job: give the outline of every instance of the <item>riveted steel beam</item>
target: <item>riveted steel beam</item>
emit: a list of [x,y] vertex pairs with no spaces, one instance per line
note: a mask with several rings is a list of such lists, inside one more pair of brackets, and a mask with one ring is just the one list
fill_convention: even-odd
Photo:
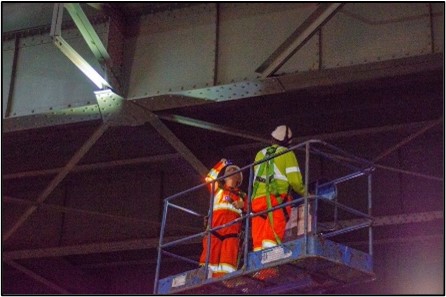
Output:
[[5,117],[9,117],[11,113],[13,102],[13,96],[15,88],[16,77],[17,67],[17,62],[19,50],[19,36],[15,36],[14,49],[13,59],[11,73],[11,77],[9,87],[6,110],[5,113]]
[[128,217],[106,213],[88,210],[74,208],[63,206],[51,204],[39,203],[29,200],[16,198],[8,196],[2,196],[2,202],[5,203],[24,205],[31,205],[36,206],[39,208],[65,213],[72,213],[84,215],[88,215],[104,217],[114,220],[131,223],[138,224],[147,224],[158,227],[160,224],[159,222],[149,221],[147,220]]
[[183,143],[158,117],[158,116],[146,108],[134,102],[125,100],[120,96],[114,93],[110,90],[101,91],[95,92],[102,114],[104,120],[111,125],[140,125],[146,122],[150,123],[160,135],[164,137],[167,142],[172,145],[187,162],[201,175],[205,176],[209,172],[207,168]]
[[110,59],[110,57],[105,47],[87,17],[78,3],[65,3],[64,6],[69,13],[87,44],[99,62],[104,62]]
[[157,115],[149,111],[146,111],[148,121],[160,134],[162,136],[180,153],[183,157],[201,176],[205,176],[208,172],[208,168],[193,154],[187,146],[183,144],[173,132],[161,121]]
[[[441,70],[443,66],[443,54],[431,54],[422,56],[406,58],[390,61],[384,61],[346,67],[286,75],[278,77],[272,77],[256,81],[247,81],[224,85],[169,93],[146,97],[128,98],[124,101],[131,101],[153,112],[169,109],[221,102],[277,94],[311,88],[316,91],[324,87],[333,87],[340,84],[353,83],[399,76]],[[94,106],[86,105],[75,108],[74,113],[72,108],[27,116],[7,118],[3,120],[3,132],[8,132],[69,123],[94,120],[100,118],[99,110]]]
[[[29,200],[16,198],[8,196],[3,196],[2,201],[4,203],[10,203],[24,205],[32,205],[46,210],[59,212],[66,213],[70,213],[83,215],[98,216],[106,218],[113,220],[127,223],[132,224],[140,224],[149,225],[153,227],[158,227],[162,224],[158,221],[153,221],[145,219],[141,219],[123,216],[112,214],[89,210],[87,210],[69,207],[51,204],[41,203],[34,202]],[[199,229],[192,227],[174,223],[170,225],[177,230],[181,230],[191,232],[200,232],[201,228]]]
[[261,74],[261,78],[265,78],[273,74],[297,51],[314,35],[319,28],[323,25],[342,7],[343,3],[320,3],[314,12],[291,34],[263,64],[255,70],[256,72]]
[[285,91],[290,91],[321,87],[327,87],[351,83],[358,83],[363,82],[367,83],[368,81],[395,77],[433,71],[441,71],[443,66],[443,54],[431,54],[413,57],[397,59],[393,60],[376,62],[359,65],[342,67],[331,69],[326,69],[318,71],[313,71],[275,77],[279,80]]
[[[3,251],[2,256],[3,261],[7,261],[23,259],[50,257],[60,257],[64,256],[111,252],[131,250],[153,249],[158,247],[159,243],[159,238],[152,238],[148,239],[139,239],[124,241],[96,243],[58,247],[9,251]],[[417,223],[434,221],[443,219],[445,215],[440,211],[434,211],[430,212],[426,212],[378,217],[374,217],[373,227],[391,225],[396,225],[410,223]],[[346,221],[339,221],[341,224],[348,226],[357,222],[354,220],[350,220]],[[165,242],[172,242],[183,238],[185,237],[167,237]],[[196,238],[190,241],[181,243],[180,244],[200,243],[202,239]]]
[[[97,253],[102,253],[133,250],[139,250],[157,248],[159,244],[159,238],[151,238],[149,239],[138,239],[123,241],[118,241],[97,243],[77,245],[58,247],[36,249],[32,249],[12,251],[3,251],[2,256],[3,261],[33,258],[54,257],[59,257],[71,255],[79,255]],[[185,237],[167,237],[165,241],[171,242]],[[199,243],[203,240],[197,238],[188,242]]]
[[[386,226],[407,224],[412,223],[417,223],[428,222],[443,219],[445,215],[440,211],[432,211],[428,212],[425,212],[406,214],[375,217],[373,218],[373,222],[370,223],[374,227]],[[341,220],[336,222],[339,227],[343,228],[360,224],[368,222],[368,219],[352,219],[348,220]],[[330,222],[322,222],[321,226],[325,225],[330,224]]]
[[444,213],[441,211],[432,211],[428,212],[414,213],[409,214],[393,215],[377,217],[374,219],[373,226],[375,227],[379,226],[396,225],[412,223],[428,222],[436,220],[444,219]]
[[[65,41],[61,35],[61,30],[63,14],[63,5],[65,4],[56,3],[54,7],[52,23],[51,28],[50,35],[53,39],[54,44],[86,75],[99,89],[111,88],[110,84],[81,56]],[[78,25],[78,23],[82,23],[81,18],[77,18],[76,25]],[[84,23],[87,22],[92,27],[88,19],[83,21]],[[74,10],[76,6],[74,5],[72,10]],[[79,13],[75,13],[75,15],[79,15]],[[92,35],[91,33],[88,35]]]
[[[406,124],[354,130],[300,137],[293,139],[294,143],[304,142],[310,139],[315,139],[328,140],[363,135],[387,132],[404,129],[417,129],[424,126],[428,126],[436,124],[439,120]],[[181,158],[181,154],[168,154],[164,155],[160,155],[140,158],[121,160],[91,164],[80,165],[73,168],[72,172],[79,172],[135,164],[157,162],[177,158]],[[211,123],[199,121],[184,117],[185,121],[184,124],[228,134],[243,137],[243,136],[250,137],[251,134],[244,132],[231,134],[233,131],[222,126],[213,127]],[[4,180],[8,180],[18,178],[39,176],[59,173],[64,168],[55,168],[53,169],[41,170],[21,172],[9,174],[5,174],[2,176]],[[376,167],[382,169],[434,180],[443,181],[444,179],[440,177],[432,176],[391,167],[378,164],[375,164]],[[261,148],[264,139],[259,138],[257,143],[249,144],[237,145],[226,148],[225,151],[229,152],[236,151],[243,149],[254,148]],[[160,117],[165,120],[171,120],[168,118]],[[252,136],[255,138],[258,136]]]
[[223,126],[208,122],[187,117],[173,114],[157,114],[159,118],[165,120],[182,124],[203,129],[240,137],[264,143],[270,143],[269,139],[262,138],[261,136],[255,135],[241,130]]
[[54,36],[54,44],[74,63],[93,83],[100,89],[111,88],[110,84],[83,58],[60,36]]
[[50,32],[50,36],[61,36],[61,32],[63,17],[64,4],[62,3],[55,3],[54,5],[52,19],[51,27]]
[[147,122],[146,116],[143,109],[139,107],[115,93],[111,90],[107,89],[107,90],[96,91],[95,94],[97,101],[102,117],[103,121],[108,123],[111,126],[134,126],[141,125]]
[[112,6],[105,3],[86,3],[89,5],[100,11],[108,17],[107,49],[96,32],[89,19],[84,12],[79,4],[75,3],[65,3],[65,7],[69,13],[76,26],[99,63],[105,68],[105,75],[110,83],[118,92],[122,92],[121,74],[122,70],[121,68],[123,56],[122,57],[124,42],[124,25],[125,23],[123,14]]

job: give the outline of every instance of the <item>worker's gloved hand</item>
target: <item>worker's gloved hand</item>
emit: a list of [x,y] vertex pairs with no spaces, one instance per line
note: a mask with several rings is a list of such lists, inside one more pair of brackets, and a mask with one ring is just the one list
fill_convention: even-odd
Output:
[[244,205],[244,202],[239,200],[237,201],[235,201],[231,204],[237,209],[242,209]]
[[208,219],[209,217],[208,216],[204,216],[204,218],[203,222],[204,228],[207,228],[208,223]]

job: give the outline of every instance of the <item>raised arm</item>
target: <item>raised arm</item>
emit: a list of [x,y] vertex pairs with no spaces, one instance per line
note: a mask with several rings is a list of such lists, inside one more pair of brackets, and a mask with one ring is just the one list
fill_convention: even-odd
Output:
[[[216,179],[223,168],[229,164],[228,160],[227,160],[224,158],[222,158],[218,163],[214,165],[214,166],[209,172],[205,178],[205,182],[209,182]],[[210,192],[212,189],[212,184],[214,183],[209,183],[208,185]],[[218,183],[217,183],[214,189],[215,190],[217,189],[218,185]]]

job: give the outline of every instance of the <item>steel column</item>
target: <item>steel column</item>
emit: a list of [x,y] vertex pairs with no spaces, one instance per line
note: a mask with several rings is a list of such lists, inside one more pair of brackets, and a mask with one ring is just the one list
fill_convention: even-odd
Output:
[[11,113],[13,100],[14,91],[15,87],[17,64],[19,49],[19,42],[20,38],[17,34],[15,37],[14,48],[14,52],[12,65],[10,82],[8,96],[7,101],[7,105],[5,113],[5,118],[9,117]]
[[[372,216],[372,176],[369,172],[368,177],[368,214],[371,218]],[[372,255],[373,255],[373,234],[372,225],[370,225],[368,230],[369,234],[369,254]]]
[[154,292],[156,292],[158,287],[159,271],[160,271],[161,257],[162,251],[161,247],[163,243],[164,239],[164,232],[167,218],[167,214],[169,201],[164,201],[164,208],[163,213],[161,226],[160,230],[160,234],[159,243],[157,247],[157,253],[158,255],[157,260],[157,264],[155,274],[154,288]]

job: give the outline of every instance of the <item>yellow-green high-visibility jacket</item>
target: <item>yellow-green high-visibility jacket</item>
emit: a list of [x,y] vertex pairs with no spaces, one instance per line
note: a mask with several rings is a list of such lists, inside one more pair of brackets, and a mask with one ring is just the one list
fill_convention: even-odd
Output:
[[[289,185],[297,193],[303,196],[305,195],[305,188],[302,180],[302,176],[300,170],[296,156],[293,151],[289,151],[289,152],[274,158],[274,178],[276,182],[278,194],[284,194],[288,192]],[[266,195],[266,183],[260,182],[254,197],[252,199]],[[258,152],[255,158],[255,163],[265,158],[268,147]],[[257,179],[257,176],[262,163],[254,166],[254,183]],[[273,147],[277,147],[275,154],[276,154],[287,149],[286,148],[278,145],[273,145]],[[263,170],[262,176],[259,176],[265,180],[266,180],[266,170]]]

